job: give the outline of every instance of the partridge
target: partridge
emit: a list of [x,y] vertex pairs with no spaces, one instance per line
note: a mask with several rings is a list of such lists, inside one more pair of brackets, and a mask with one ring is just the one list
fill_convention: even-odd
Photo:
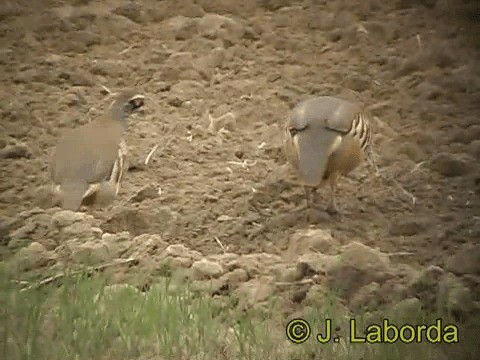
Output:
[[50,175],[54,183],[55,193],[60,196],[62,208],[74,211],[78,211],[82,205],[99,207],[104,206],[112,202],[119,192],[121,182],[128,168],[127,147],[123,136],[128,126],[127,117],[144,105],[144,96],[138,94],[131,90],[126,90],[117,95],[109,109],[100,117],[86,124],[74,129],[67,130],[59,140],[51,156]]
[[285,126],[284,150],[288,161],[296,171],[304,187],[307,198],[307,204],[311,205],[310,194],[316,194],[317,188],[328,182],[331,188],[329,204],[326,211],[333,214],[338,212],[335,200],[335,191],[339,177],[346,175],[358,166],[369,153],[372,134],[370,123],[361,106],[346,100],[329,96],[321,96],[302,101],[294,107],[286,121]]

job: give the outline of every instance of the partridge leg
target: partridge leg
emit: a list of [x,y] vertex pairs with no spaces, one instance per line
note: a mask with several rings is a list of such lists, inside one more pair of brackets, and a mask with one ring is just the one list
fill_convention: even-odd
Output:
[[330,195],[330,200],[329,205],[328,205],[326,210],[329,214],[333,215],[338,213],[338,211],[335,200],[335,194],[336,186],[338,178],[338,174],[334,173],[330,176],[329,181],[331,190]]
[[316,188],[307,186],[304,186],[304,188],[306,199],[306,208],[312,207],[314,204],[316,196]]

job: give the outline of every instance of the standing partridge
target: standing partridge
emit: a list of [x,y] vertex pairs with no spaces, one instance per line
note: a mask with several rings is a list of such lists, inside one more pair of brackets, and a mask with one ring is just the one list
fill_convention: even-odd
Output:
[[96,207],[105,206],[113,201],[119,191],[121,182],[128,168],[127,147],[123,137],[128,125],[127,120],[128,116],[144,105],[144,96],[138,94],[131,90],[127,90],[118,94],[107,112],[97,119],[75,129],[67,130],[59,140],[51,156],[50,174],[55,186],[55,191],[62,200],[61,208],[76,211],[83,205]]
[[297,172],[304,187],[307,198],[307,204],[311,205],[310,194],[316,195],[316,189],[328,181],[331,188],[330,202],[326,210],[331,214],[338,213],[335,201],[335,192],[338,178],[347,174],[358,166],[363,160],[370,150],[371,134],[370,124],[360,105],[342,99],[329,96],[321,96],[302,101],[294,107],[286,121],[285,128],[284,150],[288,161]]

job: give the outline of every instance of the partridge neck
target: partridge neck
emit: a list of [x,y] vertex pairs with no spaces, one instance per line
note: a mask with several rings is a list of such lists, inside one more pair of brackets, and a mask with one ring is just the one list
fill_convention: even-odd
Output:
[[125,112],[120,106],[115,106],[115,105],[111,108],[110,112],[111,118],[113,121],[117,121],[122,124],[122,125],[125,131],[128,128],[127,115]]

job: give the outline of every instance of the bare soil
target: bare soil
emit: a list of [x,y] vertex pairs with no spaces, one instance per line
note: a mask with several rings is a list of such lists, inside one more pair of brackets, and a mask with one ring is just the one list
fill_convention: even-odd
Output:
[[[414,6],[411,1],[311,1],[253,0],[238,1],[194,0],[168,1],[68,1],[42,0],[34,1],[3,1],[0,7],[0,65],[1,157],[0,212],[10,218],[39,204],[38,188],[49,184],[46,159],[62,129],[80,125],[100,114],[110,101],[104,87],[114,92],[130,86],[147,96],[145,111],[131,118],[127,139],[133,163],[115,205],[96,213],[105,232],[158,233],[168,244],[182,243],[205,254],[222,253],[222,244],[229,252],[282,254],[292,233],[308,226],[329,230],[344,243],[355,240],[388,253],[409,252],[401,261],[420,266],[441,265],[465,243],[478,243],[480,236],[480,166],[480,86],[478,8],[475,2],[454,2],[426,1]],[[281,149],[281,124],[291,106],[307,96],[330,94],[363,101],[370,109],[375,127],[375,151],[379,174],[367,164],[339,183],[338,199],[341,215],[329,216],[324,212],[325,200],[317,209],[302,211],[304,193],[291,174],[285,176],[285,159]],[[151,149],[160,144],[147,165],[142,164]],[[132,199],[145,185],[162,192],[146,191]],[[217,122],[210,131],[207,110]],[[326,200],[327,188],[321,191]]]

